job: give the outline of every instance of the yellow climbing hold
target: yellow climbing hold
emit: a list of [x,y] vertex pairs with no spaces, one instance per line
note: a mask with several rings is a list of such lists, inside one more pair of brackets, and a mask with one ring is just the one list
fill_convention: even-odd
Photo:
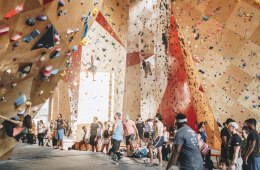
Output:
[[260,5],[260,0],[255,0],[255,3],[259,5]]
[[92,15],[95,17],[96,16],[98,12],[97,8],[94,8],[92,12]]

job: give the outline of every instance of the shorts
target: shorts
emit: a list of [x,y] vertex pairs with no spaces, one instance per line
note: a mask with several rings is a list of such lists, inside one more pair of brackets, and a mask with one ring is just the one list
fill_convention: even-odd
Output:
[[59,129],[58,131],[57,129],[56,139],[59,140],[63,140],[64,130],[65,129]]
[[96,138],[96,136],[90,136],[90,145],[92,146],[96,146],[97,145],[97,141],[95,140]]
[[103,139],[102,144],[105,145],[109,144],[110,140],[107,138],[108,139]]
[[149,132],[144,132],[144,138],[149,138],[150,135]]
[[139,138],[142,140],[144,136],[143,137],[143,133],[139,133]]
[[162,147],[164,143],[164,136],[159,136],[153,143],[153,145],[155,148]]
[[126,145],[130,145],[130,141],[133,141],[134,139],[134,134],[132,134],[130,135],[125,137],[126,141]]

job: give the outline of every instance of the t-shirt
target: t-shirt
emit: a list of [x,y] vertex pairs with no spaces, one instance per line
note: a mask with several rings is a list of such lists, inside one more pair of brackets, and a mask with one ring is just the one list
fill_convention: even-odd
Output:
[[134,125],[135,127],[135,122],[131,120],[128,120],[123,122],[125,133],[126,137],[127,136],[134,134],[135,132]]
[[[227,143],[229,141],[230,135],[230,134],[227,128],[225,126],[221,131],[221,140],[222,138],[222,137],[226,136],[227,138]],[[223,150],[225,148],[223,144],[223,140],[222,142],[221,147]]]
[[179,157],[180,169],[198,170],[202,170],[203,168],[203,160],[200,152],[198,140],[197,135],[189,126],[184,126],[177,131],[174,143],[176,144],[174,145],[182,145],[182,148]]
[[[242,142],[242,141],[241,137],[237,134],[233,134],[230,138],[230,139],[228,143],[228,156],[229,160],[233,160],[234,151],[234,147],[237,146],[241,146]],[[239,150],[238,157],[241,157],[241,153]]]
[[247,138],[247,149],[249,146],[249,142],[256,141],[256,143],[253,151],[250,156],[251,157],[260,157],[260,146],[259,141],[260,143],[259,138],[259,136],[257,131],[256,130],[252,130],[254,131],[250,132]]
[[90,127],[90,135],[92,136],[96,136],[97,134],[97,129],[99,128],[99,124],[97,123],[92,123]]
[[123,125],[121,120],[118,120],[114,123],[118,126],[116,127],[118,128],[114,129],[114,133],[112,138],[118,141],[121,141],[123,138]]
[[59,130],[63,129],[63,120],[62,119],[58,119],[57,122],[57,130]]
[[136,125],[136,126],[138,130],[139,136],[141,134],[142,136],[144,129],[145,126],[143,122],[138,122]]

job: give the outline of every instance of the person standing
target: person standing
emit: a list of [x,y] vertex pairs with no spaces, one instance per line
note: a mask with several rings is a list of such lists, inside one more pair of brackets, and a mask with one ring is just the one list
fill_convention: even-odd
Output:
[[228,130],[228,125],[230,122],[234,122],[234,120],[230,118],[228,118],[224,124],[224,128],[221,131],[221,141],[222,139],[221,148],[221,161],[222,159],[225,163],[228,159],[228,152],[227,154],[228,148],[228,142],[231,135],[230,134]]
[[206,143],[207,136],[205,130],[205,122],[200,122],[198,126],[198,131],[202,133],[200,133],[201,135],[201,139]]
[[109,156],[112,152],[113,153],[119,152],[118,151],[120,147],[120,144],[123,139],[123,124],[121,120],[121,113],[117,112],[114,116],[115,121],[113,125],[112,132],[112,137],[111,141],[112,147],[109,152]]
[[181,113],[180,113],[176,115],[175,119],[176,125],[178,130],[175,137],[174,146],[170,161],[168,163],[166,170],[170,169],[172,165],[176,165],[178,160],[180,165],[180,169],[185,170],[202,170],[203,168],[203,160],[200,152],[198,139],[197,135],[194,130],[190,128],[187,124],[187,119],[185,115]]
[[247,149],[246,154],[244,160],[247,165],[248,170],[259,170],[260,168],[260,142],[259,135],[256,129],[256,126],[257,122],[255,119],[251,118],[251,119],[246,120],[246,124],[249,130],[249,134],[247,138]]
[[104,125],[105,127],[105,128],[102,135],[102,142],[101,151],[102,153],[105,147],[106,149],[106,153],[108,153],[109,145],[109,137],[110,139],[109,128],[110,128],[109,124]]
[[38,140],[38,144],[39,146],[43,146],[45,144],[43,142],[46,130],[46,128],[42,120],[41,119],[38,123],[37,127],[37,131],[38,135],[37,133]]
[[238,134],[237,130],[239,127],[239,125],[235,122],[230,122],[228,126],[228,129],[231,135],[231,136],[228,143],[228,160],[230,167],[231,170],[242,170],[242,166],[243,162],[241,157],[241,153],[240,149],[242,141],[242,139]]
[[127,115],[126,114],[125,119],[123,123],[123,127],[126,141],[126,147],[128,157],[130,154],[130,152],[133,152],[133,141],[135,138],[138,139],[138,131],[137,129],[134,121],[130,120],[129,115]]
[[139,118],[138,119],[136,125],[138,132],[140,141],[139,139],[139,146],[142,147],[142,141],[144,137],[144,129],[145,127],[144,122],[143,122],[141,117]]
[[151,166],[155,165],[153,163],[153,153],[154,153],[153,151],[156,147],[157,149],[159,160],[159,166],[162,166],[162,147],[164,143],[164,141],[163,126],[161,115],[158,113],[157,113],[154,119],[155,126],[154,131],[154,135],[153,140],[154,138],[153,144],[149,146],[150,160],[150,166]]
[[90,144],[92,148],[92,152],[95,152],[95,149],[97,153],[98,151],[98,130],[100,126],[97,122],[98,120],[98,118],[96,117],[93,118],[93,123],[91,123],[90,130]]
[[62,151],[63,149],[63,142],[64,128],[65,124],[62,118],[62,114],[58,114],[58,119],[56,121],[56,127],[57,125],[56,129],[57,131],[56,133],[57,145],[55,149],[59,149],[60,146]]

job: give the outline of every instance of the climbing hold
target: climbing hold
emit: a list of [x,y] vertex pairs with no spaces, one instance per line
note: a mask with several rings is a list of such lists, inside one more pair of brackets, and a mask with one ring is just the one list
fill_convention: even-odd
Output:
[[26,36],[23,40],[25,42],[30,43],[33,39],[39,35],[40,35],[40,31],[36,29],[32,31],[31,34]]
[[10,75],[12,71],[11,71],[10,67],[9,69],[6,69],[5,72],[6,75]]
[[45,15],[39,15],[36,19],[39,21],[46,21],[47,20],[47,16]]
[[245,96],[245,99],[248,99],[249,97],[250,96]]
[[210,19],[206,16],[202,16],[202,18],[204,21],[208,21]]
[[5,26],[0,26],[0,35],[4,34],[8,32],[9,32],[9,26],[7,25],[3,25]]
[[59,0],[58,3],[59,8],[60,7],[64,7],[65,5],[65,4],[64,0]]
[[17,83],[13,82],[12,84],[11,82],[11,87],[14,88],[17,86]]
[[56,75],[59,71],[59,69],[55,69],[51,71],[51,73],[52,75]]
[[20,32],[15,34],[10,38],[11,41],[15,41],[19,40],[22,36],[22,33]]
[[61,48],[56,48],[52,54],[51,53],[50,59],[58,58],[60,56]]
[[75,52],[78,50],[77,44],[76,46],[75,44],[72,48],[72,51]]
[[27,99],[25,94],[21,93],[19,97],[16,99],[14,103],[15,107],[21,106],[21,105],[25,103]]
[[38,41],[32,48],[31,50],[33,50],[41,48],[45,48],[49,49],[55,46],[54,36],[56,31],[55,30],[53,26],[49,28],[46,32]]
[[96,16],[98,12],[97,8],[94,8],[92,12],[93,17],[95,17]]
[[26,20],[26,24],[29,26],[34,26],[35,22],[36,21],[32,18],[30,18]]
[[10,19],[11,18],[22,11],[23,11],[23,4],[19,4],[21,5],[18,5],[15,9],[11,10],[4,15],[5,20],[6,19]]

